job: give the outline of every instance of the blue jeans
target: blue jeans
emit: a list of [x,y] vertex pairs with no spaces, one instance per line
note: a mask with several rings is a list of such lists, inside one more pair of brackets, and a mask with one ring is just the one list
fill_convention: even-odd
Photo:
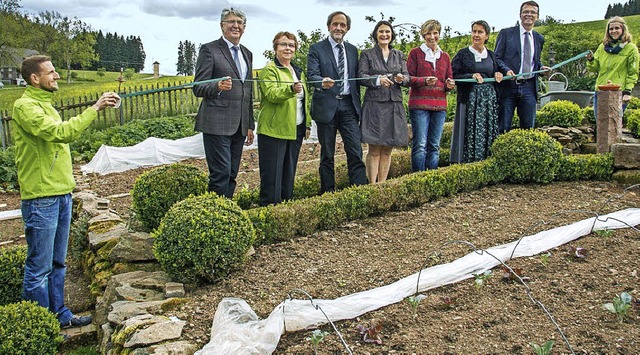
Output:
[[535,77],[519,84],[514,81],[506,81],[501,85],[510,85],[510,87],[501,91],[498,119],[499,125],[499,133],[504,133],[510,131],[512,121],[516,107],[520,124],[520,128],[526,129],[534,127],[535,123],[537,104],[537,90]]
[[22,292],[22,299],[36,302],[41,306],[47,308],[56,315],[60,323],[67,323],[73,315],[69,309],[64,306],[64,283],[66,271],[65,259],[66,259],[72,209],[72,201],[71,194],[39,198],[21,201],[21,209],[24,222],[26,240],[28,244]]
[[412,171],[424,171],[427,169],[434,169],[438,168],[440,143],[443,127],[446,117],[446,111],[416,110],[414,109],[410,111],[410,116],[413,134],[411,155],[412,165]]

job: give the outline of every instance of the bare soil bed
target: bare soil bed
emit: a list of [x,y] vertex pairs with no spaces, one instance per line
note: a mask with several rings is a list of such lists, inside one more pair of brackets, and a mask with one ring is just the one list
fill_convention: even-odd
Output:
[[[303,289],[316,298],[331,299],[389,284],[418,271],[430,253],[448,241],[464,239],[480,249],[503,244],[537,232],[591,217],[589,213],[569,213],[553,218],[556,213],[573,210],[583,210],[604,213],[640,206],[640,191],[634,190],[623,195],[624,187],[608,182],[565,182],[546,185],[498,185],[441,199],[410,211],[396,212],[347,223],[334,230],[321,232],[277,244],[258,247],[245,266],[215,285],[188,286],[188,303],[172,314],[188,321],[185,335],[203,346],[209,341],[210,327],[218,303],[225,297],[245,298],[260,317],[265,317],[294,289]],[[415,313],[407,302],[394,304],[354,319],[337,322],[337,326],[354,354],[532,354],[531,342],[541,344],[548,340],[555,340],[554,354],[571,352],[552,323],[541,309],[527,297],[524,287],[516,282],[503,280],[501,269],[495,268],[483,287],[476,287],[473,278],[429,291]],[[528,281],[533,296],[547,308],[560,326],[576,354],[640,354],[640,310],[632,310],[623,323],[601,307],[625,290],[635,298],[640,297],[640,233],[631,229],[621,229],[608,236],[592,234],[550,251],[551,255],[545,263],[540,256],[516,259],[507,263],[513,268],[519,268]],[[122,194],[129,192],[137,176],[146,168],[124,173],[102,176],[85,176],[79,180],[103,197],[111,196],[111,207],[125,218],[129,216],[130,197]],[[284,334],[278,346],[276,354],[313,354],[313,346],[305,339],[312,334],[310,330]],[[254,187],[259,183],[256,152],[245,152],[239,184]],[[347,353],[329,324],[320,328],[330,333],[317,349],[319,354]],[[367,326],[381,321],[382,345],[364,343],[356,325]],[[301,173],[316,169],[319,146],[313,145],[304,146],[299,169]],[[444,249],[440,262],[452,261],[472,251],[465,245],[452,245]],[[9,222],[0,222],[1,241],[20,239]],[[18,194],[1,194],[0,199],[11,208],[19,208]],[[587,258],[577,259],[569,250],[569,246],[586,248]],[[204,160],[187,161],[206,170]]]

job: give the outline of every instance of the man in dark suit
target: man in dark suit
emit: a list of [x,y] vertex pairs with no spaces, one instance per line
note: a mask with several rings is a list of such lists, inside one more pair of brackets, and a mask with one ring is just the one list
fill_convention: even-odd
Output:
[[233,196],[243,148],[243,144],[252,145],[255,125],[253,117],[252,78],[252,53],[239,43],[246,27],[246,15],[241,10],[227,8],[222,11],[220,24],[223,36],[219,39],[201,46],[196,65],[195,82],[224,77],[229,79],[193,86],[195,96],[204,98],[197,113],[195,129],[203,133],[203,143],[209,171],[209,179],[208,190],[229,198]]
[[350,28],[352,20],[345,13],[338,11],[328,15],[327,25],[330,36],[326,39],[312,45],[309,50],[307,65],[307,76],[309,81],[315,81],[311,110],[311,114],[317,125],[318,138],[321,145],[320,165],[319,170],[321,181],[321,193],[335,191],[334,161],[336,137],[337,131],[340,132],[347,157],[349,180],[352,185],[360,185],[367,184],[366,170],[362,158],[361,135],[359,124],[359,119],[361,108],[359,83],[348,79],[357,77],[358,67],[358,53],[356,47],[344,41],[344,37]]
[[[509,68],[502,74],[509,75],[522,74],[549,68],[542,65],[540,58],[544,43],[544,37],[532,29],[539,16],[539,5],[534,1],[525,1],[520,8],[520,24],[514,27],[507,28],[500,31],[497,38],[495,50],[495,55],[500,67]],[[520,76],[513,80],[504,80],[499,86],[499,133],[510,131],[513,116],[516,108],[520,122],[520,128],[533,128],[535,123],[537,98],[538,74]]]

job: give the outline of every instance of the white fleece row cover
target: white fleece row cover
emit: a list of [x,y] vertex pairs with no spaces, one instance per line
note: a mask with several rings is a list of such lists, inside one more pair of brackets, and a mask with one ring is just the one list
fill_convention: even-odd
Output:
[[[287,300],[278,305],[266,319],[261,320],[244,300],[236,298],[224,298],[218,306],[213,321],[210,342],[195,354],[270,354],[275,351],[281,336],[286,331],[291,332],[327,323],[321,311],[316,309],[307,299]],[[522,257],[535,255],[554,248],[589,234],[592,230],[615,229],[638,225],[640,221],[640,209],[630,208],[603,216],[590,218],[568,225],[541,232],[524,238],[517,247],[512,257]],[[392,284],[330,300],[315,299],[314,304],[320,307],[332,321],[351,319],[366,313],[401,301],[415,293],[417,284],[418,272]],[[465,256],[447,264],[436,265],[422,270],[419,282],[419,292],[462,281],[497,266],[501,263],[492,257],[489,253],[505,263],[509,260],[517,241],[491,248],[481,255],[473,251]]]
[[[130,170],[135,168],[156,166],[178,162],[185,159],[194,158],[204,158],[205,156],[201,132],[193,136],[174,140],[151,137],[133,146],[127,147],[115,147],[102,145],[89,163],[80,167],[83,173],[97,173],[102,175]],[[317,142],[317,130],[313,122],[311,133],[309,139],[305,142]],[[258,135],[255,133],[253,145],[243,147],[245,150],[252,149],[257,149],[258,139]]]

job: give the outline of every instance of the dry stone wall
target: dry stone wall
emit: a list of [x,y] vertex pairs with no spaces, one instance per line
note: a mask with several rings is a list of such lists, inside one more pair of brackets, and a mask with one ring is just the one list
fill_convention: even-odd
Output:
[[97,197],[95,193],[85,190],[74,193],[75,214],[88,217],[86,229],[87,247],[82,253],[81,261],[85,272],[91,279],[91,290],[96,300],[94,323],[98,328],[99,350],[101,354],[193,354],[198,348],[197,344],[182,338],[183,329],[187,322],[172,315],[173,311],[186,302],[184,284],[173,282],[155,261],[152,250],[154,240],[148,233],[138,232],[131,232],[125,222],[116,214],[108,208],[109,201]]

